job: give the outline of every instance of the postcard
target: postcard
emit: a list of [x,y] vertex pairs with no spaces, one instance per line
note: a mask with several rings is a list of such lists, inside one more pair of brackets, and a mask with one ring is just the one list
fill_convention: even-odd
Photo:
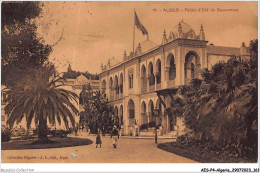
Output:
[[[1,157],[1,163],[125,163],[166,163],[171,164],[184,163],[190,165],[205,163],[258,163],[258,18],[258,3],[253,1],[103,1],[2,1],[1,22]],[[259,167],[255,166],[210,168],[204,165],[198,172],[226,172],[230,171],[245,172],[259,172]],[[21,168],[20,172],[35,172],[29,169]],[[11,170],[3,167],[3,173]]]

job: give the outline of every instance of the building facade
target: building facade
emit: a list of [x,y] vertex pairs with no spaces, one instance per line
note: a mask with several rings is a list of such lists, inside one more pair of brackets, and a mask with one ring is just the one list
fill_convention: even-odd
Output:
[[[249,56],[248,48],[243,43],[240,48],[216,46],[212,44],[208,45],[208,41],[206,41],[203,26],[199,29],[199,33],[197,35],[188,23],[181,21],[172,30],[168,35],[164,30],[162,37],[162,42],[159,46],[148,38],[148,35],[146,40],[138,44],[134,51],[127,55],[125,51],[122,60],[124,61],[114,64],[109,59],[107,64],[101,65],[102,72],[100,74],[100,87],[104,92],[110,103],[115,108],[115,116],[119,116],[120,123],[124,125],[123,133],[127,135],[137,134],[133,132],[137,126],[139,132],[149,131],[149,129],[155,123],[160,126],[161,134],[166,134],[178,131],[183,128],[183,123],[182,119],[175,118],[166,114],[165,108],[158,97],[155,91],[172,88],[176,88],[181,85],[188,84],[191,79],[196,78],[200,78],[200,73],[202,69],[206,68],[210,69],[215,63],[222,61],[226,61],[233,55]],[[170,96],[162,98],[166,107],[171,107]],[[155,117],[154,109],[159,110],[159,116]]]
[[[87,77],[82,74],[74,78],[67,78],[64,86],[61,87],[67,90],[71,91],[75,93],[79,96],[80,96],[81,91],[82,93],[83,86],[86,86],[86,90],[89,86],[92,91],[98,91],[100,87],[99,86],[100,83],[99,80],[88,79]],[[79,98],[77,103],[72,100],[72,101],[74,105],[78,110],[79,112],[84,111],[83,105],[79,104]],[[75,114],[75,122],[79,122],[79,116],[76,116]]]

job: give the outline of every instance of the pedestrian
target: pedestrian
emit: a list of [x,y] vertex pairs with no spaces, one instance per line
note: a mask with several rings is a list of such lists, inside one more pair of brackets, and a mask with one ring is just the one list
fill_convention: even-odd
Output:
[[116,126],[114,124],[114,126],[111,133],[111,137],[113,141],[113,147],[116,148],[117,146],[117,141],[119,138],[119,133]]
[[101,139],[100,132],[97,133],[96,142],[96,149],[99,143],[100,147],[101,149],[102,140]]

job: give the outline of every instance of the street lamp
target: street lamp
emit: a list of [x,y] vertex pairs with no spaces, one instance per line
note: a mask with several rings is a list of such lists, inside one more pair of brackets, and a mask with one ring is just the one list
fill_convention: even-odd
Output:
[[157,145],[157,128],[156,125],[157,127],[156,120],[156,119],[159,114],[159,109],[156,107],[158,106],[156,106],[153,112],[154,112],[155,120],[155,142]]

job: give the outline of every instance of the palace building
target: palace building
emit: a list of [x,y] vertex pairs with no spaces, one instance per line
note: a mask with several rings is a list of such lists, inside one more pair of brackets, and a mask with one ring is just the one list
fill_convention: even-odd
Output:
[[[107,64],[101,64],[102,71],[100,74],[100,86],[110,103],[114,107],[115,115],[119,117],[119,121],[123,128],[122,133],[126,135],[141,135],[149,134],[154,128],[154,124],[160,125],[159,135],[172,134],[179,134],[184,129],[182,119],[175,118],[167,114],[165,110],[171,106],[171,99],[169,94],[159,98],[157,94],[160,91],[174,89],[181,85],[188,84],[191,79],[196,78],[200,78],[200,73],[202,69],[206,68],[210,69],[215,64],[221,61],[227,61],[232,55],[241,56],[249,56],[249,48],[243,43],[241,48],[217,46],[207,43],[203,27],[198,28],[199,32],[197,32],[188,24],[182,21],[172,29],[168,35],[164,31],[162,35],[162,43],[158,45],[148,38],[148,35],[146,40],[138,44],[134,51],[129,53],[129,56],[125,51],[122,57],[122,62],[116,62],[115,59],[108,60]],[[154,109],[160,110],[156,119]]]

